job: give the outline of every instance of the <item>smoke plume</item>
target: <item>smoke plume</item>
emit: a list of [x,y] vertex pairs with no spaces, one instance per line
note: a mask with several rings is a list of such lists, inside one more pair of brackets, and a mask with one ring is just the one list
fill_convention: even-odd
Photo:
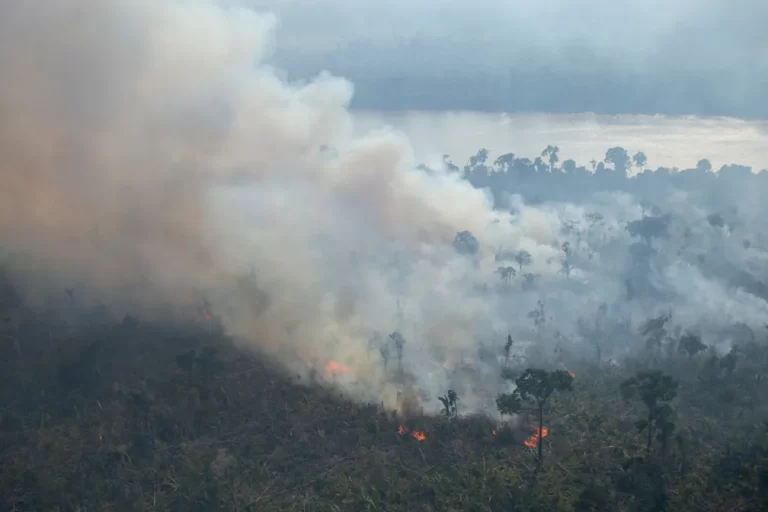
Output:
[[[496,361],[477,362],[478,347],[487,347],[497,358],[509,331],[517,340],[578,338],[575,330],[580,316],[594,314],[604,302],[612,304],[610,314],[635,325],[660,309],[655,302],[625,303],[623,281],[634,264],[625,249],[633,242],[623,225],[641,216],[642,207],[628,194],[599,195],[581,203],[546,203],[533,208],[519,197],[508,198],[513,211],[493,210],[493,198],[447,170],[417,170],[408,138],[387,129],[356,138],[348,108],[354,90],[349,82],[324,73],[309,83],[285,83],[265,62],[272,47],[276,20],[270,15],[205,0],[99,0],[28,2],[0,0],[0,236],[6,264],[30,306],[40,305],[66,289],[76,289],[84,301],[104,301],[115,314],[136,314],[148,318],[181,317],[205,297],[229,334],[301,373],[333,363],[323,376],[356,398],[403,409],[409,403],[431,404],[450,387],[458,389],[464,406],[477,411],[490,408],[499,381]],[[686,326],[756,321],[766,312],[764,301],[748,294],[733,295],[701,269],[680,263],[670,248],[657,244],[657,265],[646,272],[662,289]],[[499,284],[497,255],[501,251],[527,251],[531,261],[509,262],[521,274],[513,286]],[[592,211],[601,211],[604,222],[578,240],[567,231]],[[477,250],[464,255],[453,246],[455,236],[468,230],[480,241]],[[703,245],[725,247],[725,242],[699,227],[691,232]],[[563,241],[573,238],[573,270],[563,277]],[[682,205],[674,214],[700,223],[706,212]],[[736,250],[728,258],[745,257]]]
[[[382,132],[354,141],[347,107],[353,91],[349,82],[324,75],[307,84],[284,84],[262,61],[269,54],[275,25],[274,17],[240,8],[225,8],[211,1],[52,1],[45,4],[3,1],[0,6],[0,238],[28,303],[41,302],[54,291],[74,286],[93,298],[106,299],[112,310],[164,316],[195,303],[206,292],[229,332],[288,362],[316,357],[337,359],[353,368],[364,390],[382,389],[367,347],[369,334],[377,330],[387,334],[395,329],[399,296],[406,314],[429,312],[415,323],[426,338],[420,349],[438,352],[467,345],[473,316],[487,314],[485,302],[457,304],[455,292],[463,261],[452,261],[451,241],[458,230],[483,231],[497,219],[483,194],[448,175],[430,176],[412,171],[408,141],[396,133]],[[396,264],[385,261],[397,252],[404,260]]]

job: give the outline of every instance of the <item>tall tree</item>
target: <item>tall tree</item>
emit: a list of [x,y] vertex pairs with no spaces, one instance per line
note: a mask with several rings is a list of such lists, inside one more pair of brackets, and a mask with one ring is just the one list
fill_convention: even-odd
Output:
[[696,166],[696,170],[700,172],[701,173],[708,173],[712,172],[712,166],[711,162],[707,159],[701,159],[697,162]]
[[457,409],[457,404],[459,400],[458,396],[454,390],[448,390],[447,394],[441,397],[438,397],[442,403],[444,407],[442,412],[446,417],[453,418],[457,417],[458,414]]
[[541,157],[546,157],[549,164],[550,170],[555,170],[556,166],[559,161],[559,156],[558,154],[560,150],[558,146],[549,145],[541,152]]
[[639,169],[643,169],[647,163],[647,158],[644,152],[640,151],[633,155],[632,160],[635,166]]
[[501,279],[504,283],[509,284],[512,278],[512,277],[516,276],[516,270],[511,266],[505,266],[497,268],[497,273],[499,273]]
[[624,148],[618,147],[614,147],[607,150],[604,162],[613,164],[614,170],[622,176],[626,176],[626,174],[631,162],[628,152]]
[[[538,428],[537,432],[538,450],[538,458],[541,463],[543,459],[542,441],[543,437],[543,411],[551,395],[556,391],[572,391],[573,377],[570,373],[562,370],[548,371],[541,369],[533,369],[529,368],[521,375],[515,379],[516,389],[511,393],[504,393],[499,395],[496,400],[497,408],[501,414],[514,414],[524,410],[535,410],[538,414]],[[504,371],[503,376],[508,379],[512,376]],[[529,404],[533,407],[525,408],[525,404]]]
[[621,383],[620,390],[623,399],[627,402],[638,399],[644,403],[647,409],[646,419],[639,420],[636,424],[639,432],[647,431],[646,449],[650,454],[654,432],[660,433],[660,439],[665,449],[666,445],[666,440],[674,427],[671,418],[672,411],[669,404],[676,396],[679,383],[676,379],[657,370],[644,370],[638,372],[635,376]]
[[529,265],[532,261],[532,256],[527,250],[521,250],[516,253],[514,258],[516,262],[517,262],[519,266],[519,270],[522,271],[523,265]]

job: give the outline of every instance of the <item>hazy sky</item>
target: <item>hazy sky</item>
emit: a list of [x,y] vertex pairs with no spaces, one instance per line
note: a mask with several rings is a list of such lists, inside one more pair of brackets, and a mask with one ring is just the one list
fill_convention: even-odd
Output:
[[389,109],[469,109],[571,112],[698,114],[768,117],[768,106],[764,91],[768,90],[768,3],[763,0],[542,0],[524,2],[512,0],[480,0],[469,3],[449,0],[395,1],[368,0],[226,0],[271,10],[280,17],[275,62],[293,77],[309,76],[325,68],[356,83],[355,107]]
[[603,160],[608,147],[621,146],[631,152],[643,151],[647,155],[649,168],[665,167],[692,168],[700,158],[708,158],[715,168],[734,163],[749,166],[755,171],[768,168],[768,122],[723,118],[670,117],[662,116],[605,116],[589,114],[568,115],[546,114],[498,114],[471,112],[410,112],[406,113],[356,112],[355,128],[361,135],[386,124],[407,133],[419,161],[437,166],[443,154],[449,154],[456,164],[462,165],[481,148],[490,149],[493,160],[501,154],[509,152],[533,159],[549,144],[559,145],[561,160],[571,158],[588,167],[590,159]]

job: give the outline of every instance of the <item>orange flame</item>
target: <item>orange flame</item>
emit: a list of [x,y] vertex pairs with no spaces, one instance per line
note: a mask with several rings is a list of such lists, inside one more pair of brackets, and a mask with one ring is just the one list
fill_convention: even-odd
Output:
[[492,435],[495,437],[497,436],[497,432],[495,429],[491,431]]
[[569,371],[569,375],[571,378],[575,378],[576,376],[575,372]]
[[330,359],[326,365],[324,370],[326,374],[331,374],[348,373],[351,371],[349,367]]
[[211,320],[212,317],[208,311],[203,310],[203,319],[207,321]]
[[[524,441],[524,445],[531,448],[535,448],[539,441],[540,436],[538,427],[534,427],[533,432],[529,438]],[[548,437],[548,428],[541,428],[541,437]]]
[[[411,437],[419,441],[424,441],[426,438],[426,433],[422,431],[413,430],[415,431],[410,432]],[[405,435],[410,431],[405,427],[400,424],[397,431],[399,435]]]

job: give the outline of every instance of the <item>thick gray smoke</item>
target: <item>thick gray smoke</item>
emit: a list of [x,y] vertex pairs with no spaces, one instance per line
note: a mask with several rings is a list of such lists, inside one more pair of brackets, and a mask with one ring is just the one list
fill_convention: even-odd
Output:
[[[353,89],[346,81],[324,76],[306,85],[285,84],[260,63],[271,47],[274,18],[247,10],[221,7],[211,1],[88,1],[75,3],[59,0],[40,4],[4,1],[0,6],[0,110],[0,233],[5,251],[17,255],[10,265],[21,278],[27,301],[41,300],[52,290],[79,287],[95,297],[109,297],[110,307],[148,315],[183,308],[207,292],[229,331],[290,362],[290,357],[335,359],[351,367],[367,392],[383,389],[367,355],[368,335],[377,329],[386,334],[394,330],[398,296],[407,315],[419,321],[403,331],[420,349],[450,352],[472,345],[471,322],[478,314],[489,316],[488,303],[463,299],[459,276],[471,268],[450,250],[454,234],[462,228],[482,232],[497,219],[483,194],[454,178],[410,172],[408,141],[394,133],[374,134],[362,140],[351,140],[347,106]],[[494,236],[522,237],[524,232],[504,222],[495,225]],[[386,261],[397,252],[404,259],[395,267]],[[242,281],[253,268],[256,278]]]
[[[186,311],[206,295],[229,333],[277,358],[294,372],[335,361],[335,370],[321,373],[355,397],[401,408],[412,395],[429,409],[449,387],[459,388],[464,403],[471,409],[486,409],[498,387],[497,357],[508,332],[517,340],[567,340],[579,351],[578,318],[593,314],[607,301],[611,318],[637,323],[673,304],[682,327],[760,322],[766,315],[766,302],[747,293],[733,294],[674,256],[675,248],[658,243],[652,278],[662,283],[666,300],[625,303],[624,279],[633,265],[625,248],[633,242],[623,226],[642,216],[642,208],[628,195],[597,196],[580,205],[563,203],[529,206],[517,196],[512,213],[493,210],[491,198],[448,171],[424,172],[415,168],[407,138],[389,130],[354,139],[348,108],[353,89],[348,82],[325,75],[305,84],[283,83],[263,61],[269,55],[275,23],[274,17],[205,0],[99,0],[32,2],[0,1],[0,237],[9,265],[29,304],[40,304],[49,296],[73,287],[94,300],[106,300],[114,312],[164,317]],[[511,263],[521,276],[506,284],[499,279],[498,249],[529,252],[531,262]],[[703,245],[730,251],[733,244],[701,227],[691,235]],[[463,254],[454,247],[454,236],[467,229],[480,241],[475,254]],[[706,213],[681,205],[675,216],[701,222]],[[588,230],[572,230],[596,211],[605,219]],[[566,240],[575,247],[568,276],[563,273]],[[402,369],[399,361],[396,331],[404,338]],[[485,347],[493,355],[477,361],[478,347]],[[543,323],[533,323],[540,299]]]

